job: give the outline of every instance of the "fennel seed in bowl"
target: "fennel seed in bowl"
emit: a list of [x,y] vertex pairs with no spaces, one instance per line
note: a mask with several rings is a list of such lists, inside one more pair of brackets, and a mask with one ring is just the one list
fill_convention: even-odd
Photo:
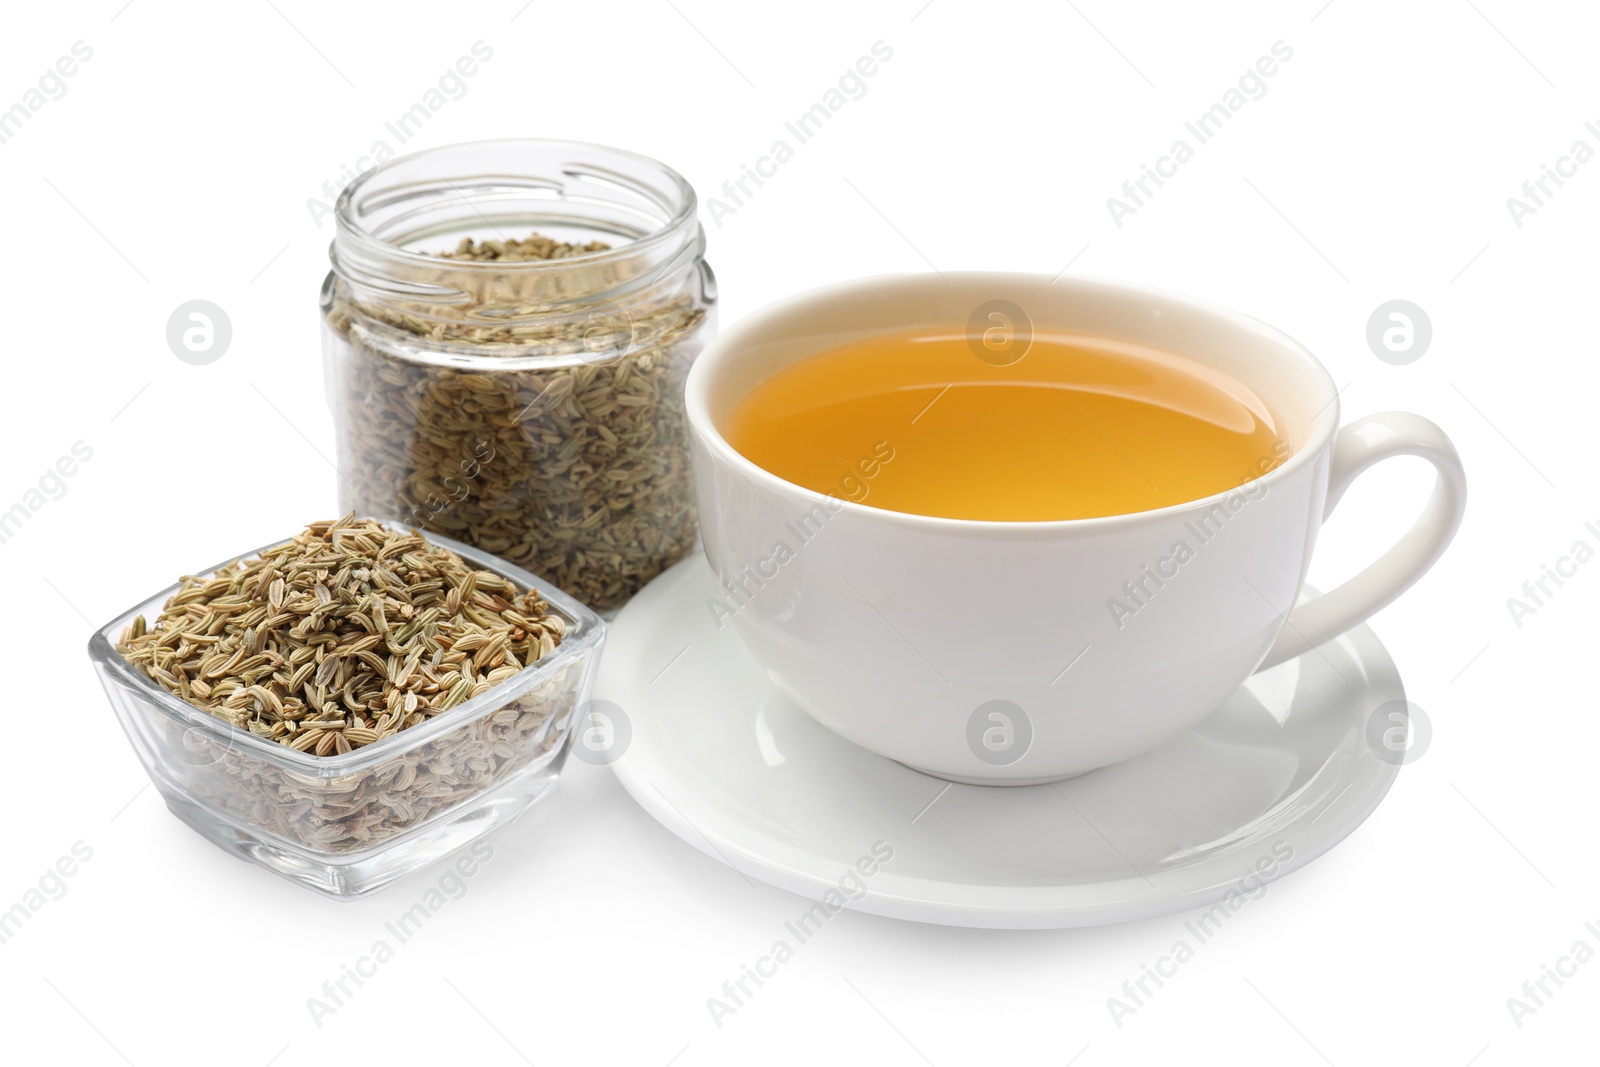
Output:
[[520,591],[508,578],[470,566],[459,556],[420,535],[349,515],[338,520],[313,523],[289,542],[219,569],[208,577],[186,577],[152,625],[139,615],[123,633],[116,650],[145,675],[186,702],[253,734],[317,756],[341,755],[429,720],[509,679],[559,645],[566,626],[535,591]]

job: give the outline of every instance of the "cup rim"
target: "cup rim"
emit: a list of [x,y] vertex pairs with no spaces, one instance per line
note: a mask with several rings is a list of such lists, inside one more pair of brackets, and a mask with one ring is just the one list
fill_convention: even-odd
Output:
[[[938,273],[904,272],[860,277],[812,288],[762,306],[713,338],[692,364],[685,386],[686,413],[692,430],[719,460],[764,487],[793,494],[838,513],[842,511],[912,529],[992,536],[1012,535],[1022,537],[1109,532],[1193,510],[1206,510],[1250,485],[1270,486],[1288,479],[1328,451],[1340,421],[1340,392],[1327,368],[1305,346],[1280,329],[1257,318],[1214,303],[1153,286],[1100,276],[1075,274],[1052,279],[1038,272],[947,271]],[[958,281],[990,282],[1000,288],[1007,284],[1062,286],[1060,290],[1105,291],[1139,295],[1216,318],[1265,337],[1299,359],[1315,376],[1325,401],[1309,419],[1312,429],[1307,442],[1282,464],[1252,480],[1209,495],[1148,510],[1082,518],[1047,520],[1002,520],[956,518],[918,514],[875,507],[811,489],[772,474],[738,452],[716,426],[709,412],[710,381],[745,335],[780,315],[847,295],[875,285],[914,283],[945,285]]]

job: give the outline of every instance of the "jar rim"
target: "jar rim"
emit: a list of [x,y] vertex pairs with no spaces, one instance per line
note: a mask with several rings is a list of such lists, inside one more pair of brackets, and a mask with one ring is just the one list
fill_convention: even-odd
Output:
[[[511,138],[457,143],[398,156],[361,175],[342,191],[336,205],[336,233],[329,252],[335,277],[351,287],[358,303],[432,317],[433,307],[446,319],[459,320],[462,306],[495,307],[494,320],[505,323],[508,310],[535,315],[601,301],[629,302],[655,291],[704,255],[705,233],[696,216],[697,197],[690,183],[671,167],[643,154],[593,143],[559,139]],[[463,234],[515,223],[558,238],[564,231],[622,238],[614,247],[552,259],[476,260],[414,250],[413,245],[431,237]]]
[[411,250],[375,234],[356,217],[355,204],[372,183],[406,165],[413,165],[432,159],[444,159],[468,149],[499,147],[541,150],[566,149],[588,162],[609,157],[628,160],[654,169],[678,194],[675,212],[656,229],[622,245],[555,260],[451,260],[451,268],[534,271],[581,261],[585,266],[635,255],[645,246],[664,243],[694,218],[698,201],[693,187],[676,169],[644,154],[597,143],[566,139],[526,138],[499,138],[448,144],[401,155],[371,168],[350,182],[342,191],[335,204],[337,229],[360,245],[370,246],[419,265],[437,265],[439,255]]

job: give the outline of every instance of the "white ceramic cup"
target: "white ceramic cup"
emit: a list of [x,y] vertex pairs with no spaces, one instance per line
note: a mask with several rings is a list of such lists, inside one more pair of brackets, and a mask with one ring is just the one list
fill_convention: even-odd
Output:
[[[1371,414],[1339,429],[1339,395],[1326,369],[1299,343],[1262,322],[1205,303],[1148,288],[1106,281],[1018,274],[965,273],[868,278],[801,294],[758,311],[716,338],[694,364],[686,386],[705,551],[723,589],[705,605],[719,625],[733,625],[776,684],[825,726],[870,750],[945,779],[982,784],[1028,784],[1068,777],[1138,755],[1203,721],[1253,672],[1299,655],[1362,622],[1409,587],[1439,558],[1461,521],[1466,497],[1465,475],[1454,447],[1438,426],[1414,413]],[[968,322],[975,313],[999,330],[997,351],[1045,330],[1133,342],[1221,369],[1254,390],[1276,416],[1290,456],[1269,472],[1226,493],[1155,510],[1100,518],[1037,522],[959,520],[887,511],[851,501],[872,460],[828,495],[784,481],[738,454],[721,432],[737,402],[771,373],[812,354],[874,334]],[[1296,606],[1319,527],[1358,474],[1383,458],[1417,455],[1433,464],[1438,478],[1417,522],[1383,556],[1339,587]]]

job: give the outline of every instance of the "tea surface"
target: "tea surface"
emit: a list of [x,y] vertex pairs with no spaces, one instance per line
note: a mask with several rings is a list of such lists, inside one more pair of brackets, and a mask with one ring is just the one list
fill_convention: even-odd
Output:
[[1022,359],[1003,367],[979,359],[962,331],[877,336],[813,355],[772,375],[739,401],[723,431],[735,449],[762,468],[796,484],[875,507],[930,516],[1001,521],[1065,520],[1137,512],[1198,499],[1236,487],[1281,463],[1290,454],[1264,401],[1228,374],[1170,353],[1083,336],[1035,336]]

